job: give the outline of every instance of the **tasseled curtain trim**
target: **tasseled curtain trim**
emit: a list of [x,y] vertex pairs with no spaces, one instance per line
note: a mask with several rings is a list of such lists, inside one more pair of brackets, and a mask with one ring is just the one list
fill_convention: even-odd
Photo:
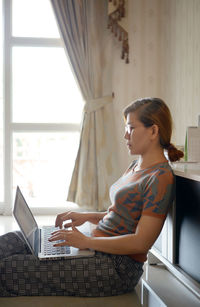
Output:
[[113,12],[108,15],[108,27],[115,36],[115,38],[116,36],[121,43],[122,41],[122,48],[121,57],[123,60],[124,58],[126,63],[129,63],[129,51],[128,32],[118,23],[124,16],[125,18],[125,0],[109,0],[110,3],[111,1],[115,7],[116,5],[116,9]]

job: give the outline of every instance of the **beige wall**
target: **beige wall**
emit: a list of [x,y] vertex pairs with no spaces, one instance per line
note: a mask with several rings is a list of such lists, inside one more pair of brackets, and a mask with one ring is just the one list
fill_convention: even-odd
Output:
[[130,55],[130,63],[126,64],[120,59],[121,49],[120,44],[110,35],[113,40],[113,50],[112,54],[113,70],[113,89],[115,96],[114,107],[118,146],[120,161],[119,170],[119,174],[126,168],[131,159],[128,155],[125,143],[123,139],[124,126],[121,114],[124,107],[133,100],[139,97],[152,96],[162,97],[170,107],[174,121],[174,127],[173,142],[177,145],[184,145],[186,126],[197,125],[197,118],[200,113],[200,0],[128,0],[128,12]]

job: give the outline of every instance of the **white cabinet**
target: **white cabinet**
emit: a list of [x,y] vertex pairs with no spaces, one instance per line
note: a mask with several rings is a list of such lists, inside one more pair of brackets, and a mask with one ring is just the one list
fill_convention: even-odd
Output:
[[142,279],[141,298],[141,302],[144,307],[167,307],[167,306],[159,297],[148,284],[148,283],[143,280]]
[[143,307],[180,307],[200,307],[200,300],[169,271],[166,268],[163,264],[151,265],[147,263],[145,266],[145,271],[141,283],[141,303]]

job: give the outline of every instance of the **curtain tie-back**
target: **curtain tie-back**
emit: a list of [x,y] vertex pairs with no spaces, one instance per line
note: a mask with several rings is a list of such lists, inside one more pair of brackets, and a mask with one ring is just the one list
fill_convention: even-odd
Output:
[[113,101],[113,97],[110,95],[108,96],[106,96],[94,99],[88,100],[87,100],[85,105],[84,108],[84,112],[88,113],[96,111],[101,108],[110,103]]

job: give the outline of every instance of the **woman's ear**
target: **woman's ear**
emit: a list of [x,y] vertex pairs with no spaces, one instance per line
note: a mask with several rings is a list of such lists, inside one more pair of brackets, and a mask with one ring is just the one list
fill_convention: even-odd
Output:
[[151,132],[152,130],[152,139],[154,139],[158,137],[159,135],[159,129],[158,125],[154,124],[150,127],[152,128]]

